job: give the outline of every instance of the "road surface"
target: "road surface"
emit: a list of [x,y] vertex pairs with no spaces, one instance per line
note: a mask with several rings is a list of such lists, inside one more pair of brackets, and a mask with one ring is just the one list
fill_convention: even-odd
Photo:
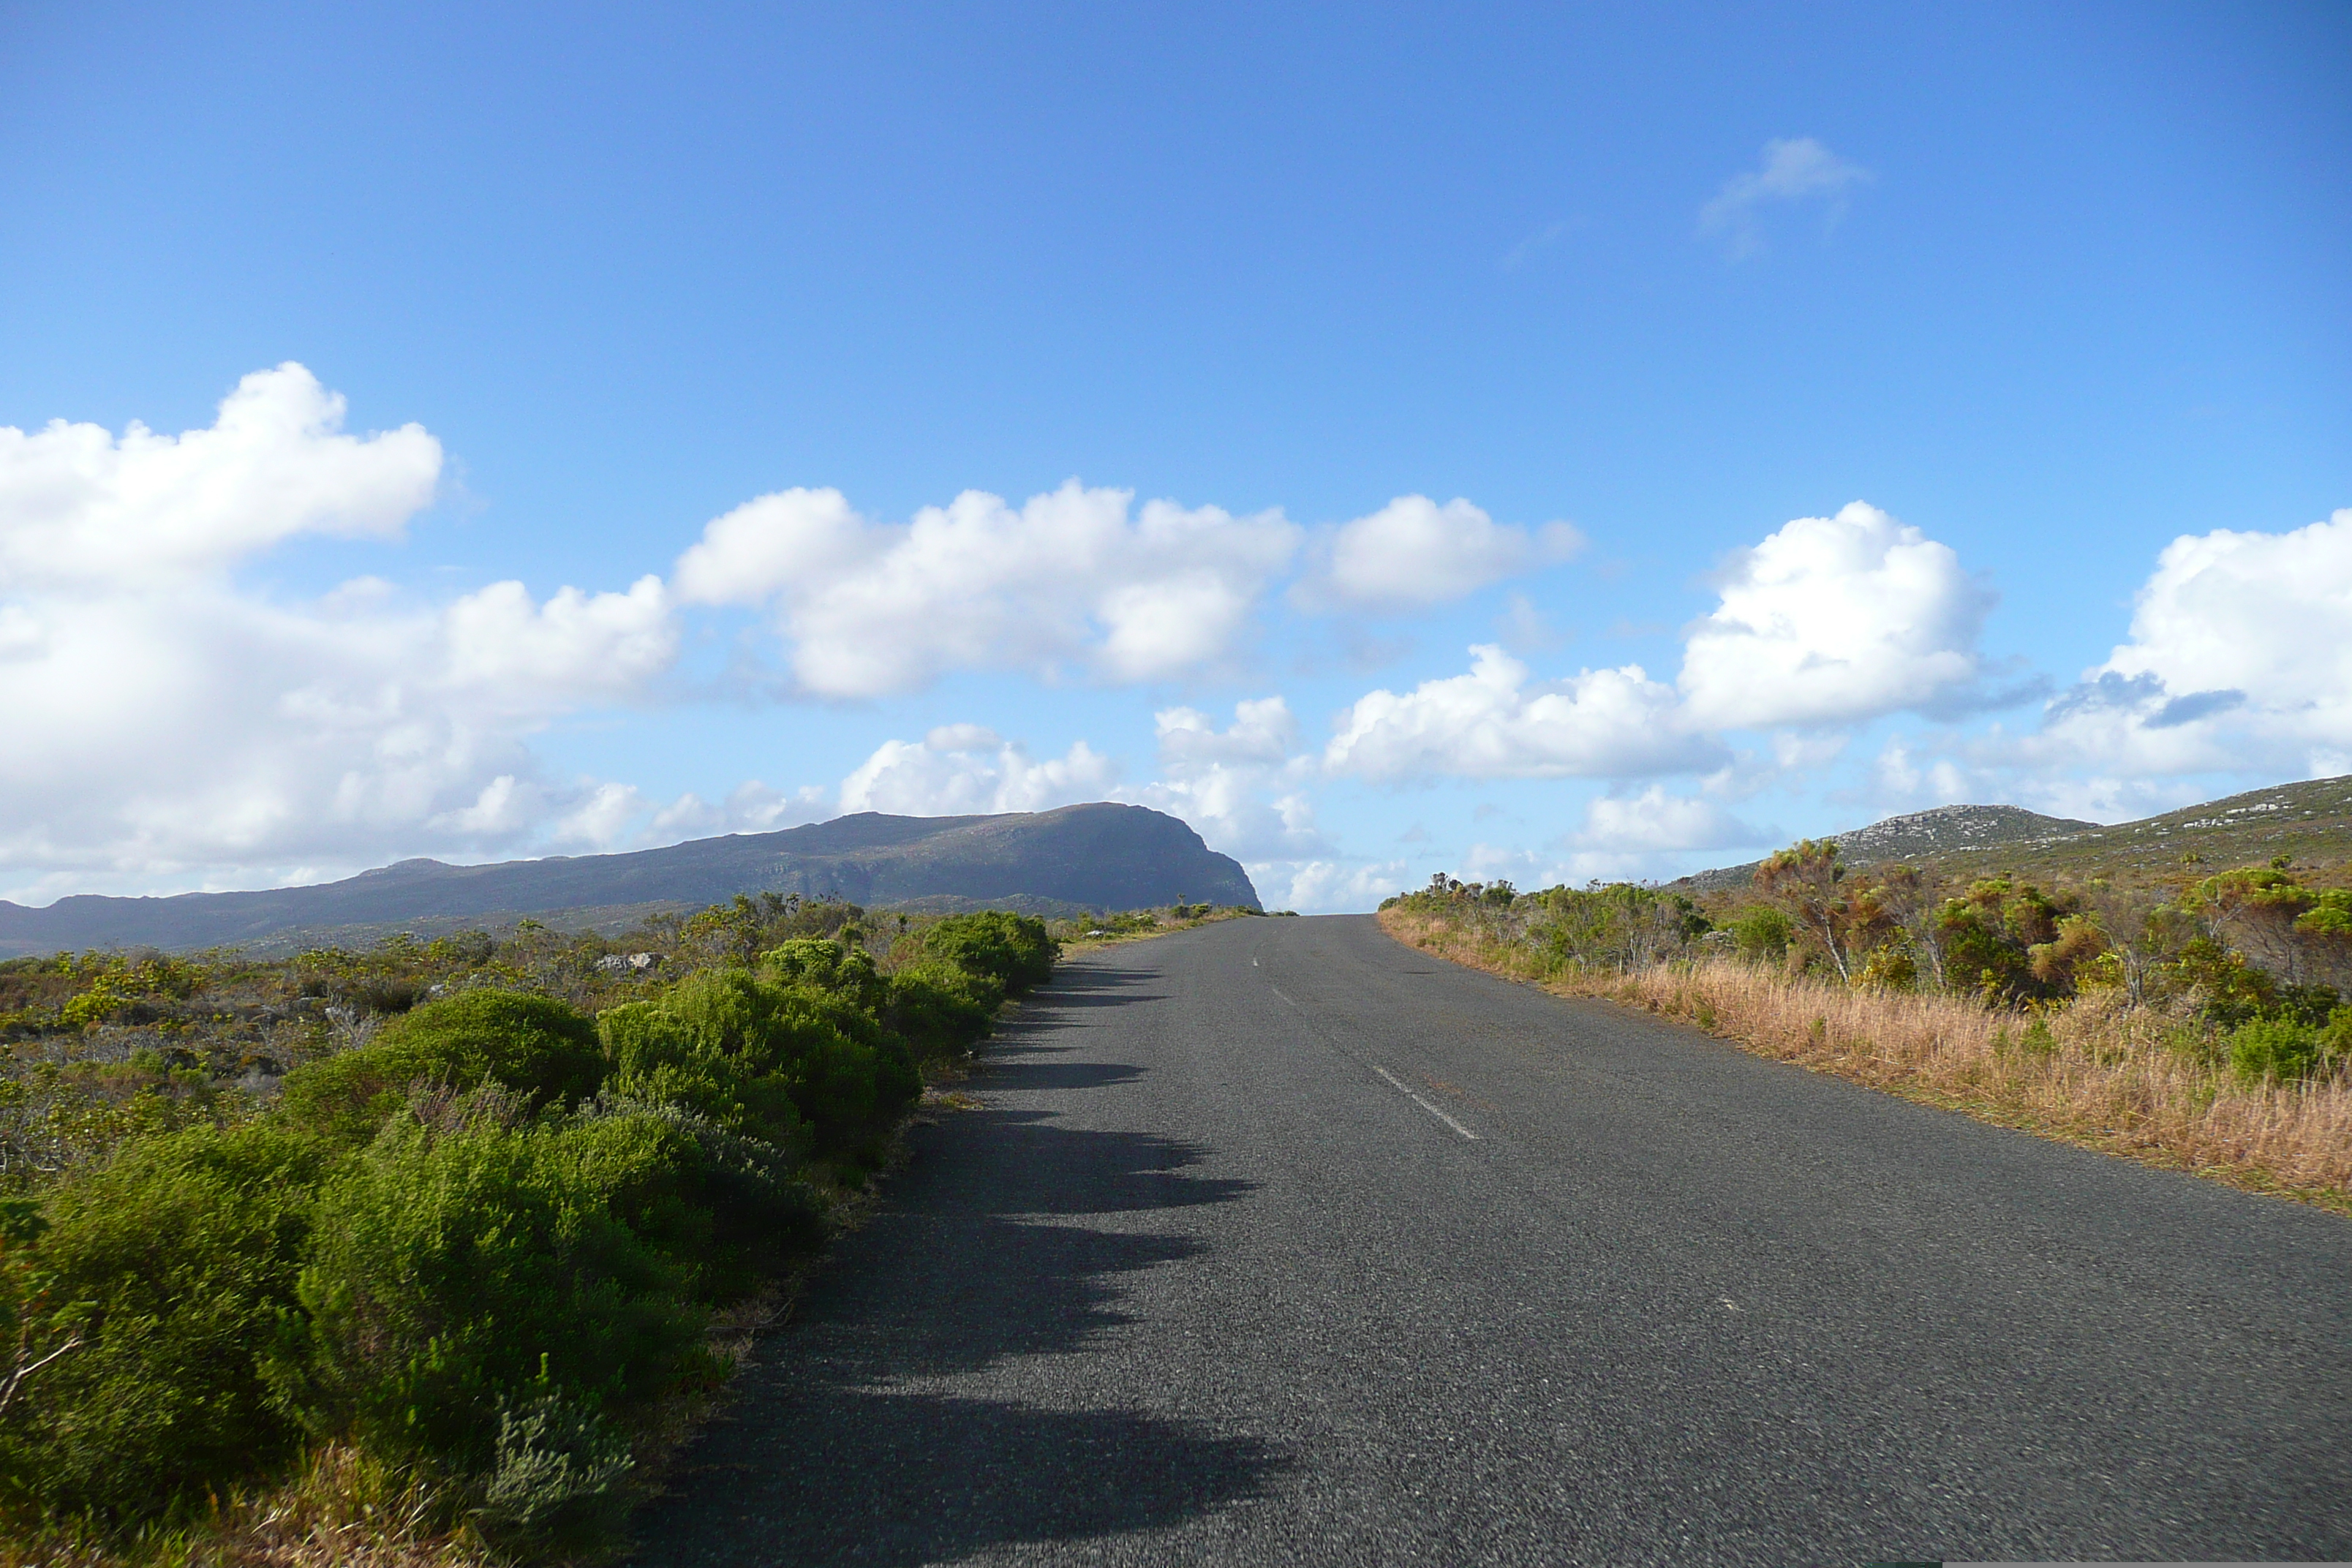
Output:
[[840,1246],[788,1328],[765,1341],[732,1415],[695,1445],[672,1494],[639,1518],[641,1568],[795,1563],[1834,1563],[1885,1560],[2352,1558],[2352,1221],[1963,1120],[1758,1058],[1648,1016],[1545,996],[1399,946],[1366,918],[1240,920],[1080,957],[1021,1013],[967,1089],[982,1105],[924,1127],[880,1216]]

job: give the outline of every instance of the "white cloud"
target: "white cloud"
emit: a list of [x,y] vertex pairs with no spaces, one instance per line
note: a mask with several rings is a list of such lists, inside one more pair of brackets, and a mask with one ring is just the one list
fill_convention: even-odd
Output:
[[1768,837],[1711,801],[1703,798],[1670,795],[1662,785],[1653,785],[1636,796],[1601,796],[1589,803],[1584,826],[1576,842],[1588,848],[1627,853],[1706,850],[1761,844]]
[[1208,766],[1246,763],[1279,765],[1287,760],[1297,737],[1297,724],[1284,698],[1277,696],[1236,703],[1234,722],[1221,732],[1211,716],[1182,706],[1159,711],[1154,717],[1162,766],[1183,777]]
[[638,579],[625,594],[589,594],[566,586],[542,604],[535,604],[520,582],[500,582],[457,600],[444,616],[444,635],[449,682],[474,691],[487,706],[505,702],[524,714],[539,714],[553,704],[627,700],[675,662],[678,639],[660,578],[648,574]]
[[1981,673],[1976,642],[1995,595],[1963,572],[1955,552],[1873,507],[1856,500],[1831,518],[1797,518],[1728,564],[1717,609],[1690,629],[1680,680],[1693,722],[1714,728],[1840,724],[1952,700]]
[[1758,213],[1766,205],[1822,198],[1830,203],[1832,221],[1839,214],[1844,192],[1853,185],[1868,183],[1874,176],[1866,170],[1841,157],[1813,138],[1773,139],[1765,144],[1759,167],[1733,176],[1700,211],[1699,232],[1722,238],[1734,258],[1749,255],[1761,247]]
[[868,811],[911,816],[943,816],[1035,811],[1103,798],[1117,778],[1117,764],[1079,740],[1061,757],[1036,762],[1016,742],[997,742],[991,731],[962,725],[934,730],[925,744],[887,740],[841,784],[838,807],[844,814]]
[[2165,549],[2137,598],[2128,640],[2048,707],[2042,733],[2018,742],[2014,758],[2030,765],[2080,764],[2124,777],[2254,770],[2327,774],[2352,767],[2352,508],[2298,530],[2278,534],[2227,530],[2178,538]]
[[2178,539],[2162,552],[2156,570],[2137,598],[2129,641],[2116,649],[2100,671],[2128,679],[2153,677],[2173,694],[2170,723],[2231,710],[2231,695],[2294,729],[2342,742],[2352,734],[2352,508],[2284,534],[2224,531]]
[[1569,559],[1583,545],[1582,538],[1570,523],[1554,522],[1535,530],[1495,523],[1486,511],[1462,498],[1441,505],[1423,495],[1409,495],[1393,500],[1380,510],[1343,524],[1320,543],[1316,569],[1293,595],[1306,608],[1412,609],[1452,602],[1503,578]]
[[1320,859],[1302,862],[1254,865],[1247,868],[1265,904],[1269,909],[1287,909],[1307,914],[1369,910],[1414,881],[1404,860],[1366,864]]
[[533,730],[583,705],[639,700],[671,664],[677,637],[661,583],[649,576],[621,595],[563,590],[542,603],[514,583],[497,583],[439,608],[407,601],[383,581],[362,577],[316,601],[281,602],[236,586],[234,566],[299,532],[394,537],[434,497],[440,447],[416,426],[361,440],[337,431],[342,405],[298,364],[245,378],[211,428],[167,437],[134,426],[117,440],[89,426],[0,435],[0,731],[31,741],[0,750],[0,857],[20,894],[274,879],[292,868],[354,867],[404,853],[465,854],[507,847],[576,804],[577,790],[544,784],[524,742]]
[[1131,491],[1084,489],[1074,480],[1016,509],[996,497],[971,490],[899,527],[861,518],[835,490],[793,490],[760,498],[713,521],[677,562],[674,582],[683,603],[772,605],[796,681],[811,695],[856,699],[918,689],[953,669],[1007,668],[1053,678],[1072,663],[1107,680],[1144,682],[1213,668],[1235,648],[1271,577],[1286,568],[1297,548],[1299,531],[1276,510],[1239,519],[1213,507],[1192,510],[1154,500],[1130,518]]
[[765,833],[827,819],[834,816],[832,797],[822,787],[808,785],[787,793],[753,779],[739,785],[722,805],[708,805],[691,791],[656,813],[647,833],[648,842],[664,843],[725,833]]
[[1303,784],[1313,768],[1313,758],[1293,755],[1298,726],[1283,697],[1238,702],[1232,725],[1220,731],[1210,715],[1180,706],[1155,714],[1161,777],[1121,797],[1181,817],[1213,847],[1247,862],[1291,862],[1333,853],[1316,823],[1311,801]]
[[1719,745],[1682,727],[1673,689],[1651,679],[1639,666],[1582,671],[1560,681],[1532,681],[1528,667],[1496,646],[1473,647],[1473,668],[1462,676],[1430,680],[1402,695],[1381,689],[1360,698],[1341,716],[1324,756],[1328,771],[1381,780],[1434,777],[1623,777],[1706,769],[1727,760]]
[[644,812],[646,802],[635,786],[608,781],[590,787],[584,799],[555,824],[552,837],[557,843],[582,843],[603,849],[617,845]]
[[443,463],[439,443],[417,425],[359,438],[341,432],[345,400],[323,389],[310,371],[291,363],[247,375],[220,405],[215,426],[172,437],[132,423],[119,438],[99,426],[58,420],[34,433],[0,426],[0,591],[157,584],[214,571],[297,534],[392,538],[433,499]]

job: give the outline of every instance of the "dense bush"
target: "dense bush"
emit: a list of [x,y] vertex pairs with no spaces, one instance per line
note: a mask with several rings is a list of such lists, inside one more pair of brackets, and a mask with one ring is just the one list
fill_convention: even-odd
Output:
[[674,1181],[680,1141],[638,1140],[633,1149],[614,1147],[632,1129],[625,1118],[596,1122],[504,1128],[492,1123],[442,1131],[413,1120],[396,1121],[319,1196],[309,1258],[294,1292],[302,1313],[268,1371],[282,1399],[320,1436],[343,1438],[392,1458],[425,1460],[457,1476],[480,1472],[493,1458],[501,1416],[552,1395],[578,1412],[626,1416],[694,1363],[699,1322],[682,1288],[681,1268],[631,1228],[614,1201],[627,1190]]
[[0,1429],[0,1468],[12,1513],[36,1507],[115,1518],[135,1516],[266,1467],[289,1453],[298,1435],[284,1408],[269,1399],[261,1372],[312,1235],[316,1190],[328,1159],[322,1142],[274,1121],[225,1129],[201,1127],[129,1143],[106,1166],[79,1173],[48,1195],[44,1228],[20,1223],[1,1282],[22,1368],[58,1352],[17,1388]]
[[1759,903],[1748,907],[1725,924],[1733,938],[1737,951],[1744,957],[1757,962],[1778,962],[1784,958],[1798,932],[1788,914],[1773,905]]
[[285,1110],[292,1119],[346,1141],[360,1142],[373,1136],[420,1085],[463,1092],[492,1080],[537,1105],[572,1104],[599,1089],[609,1068],[593,1025],[573,1009],[552,999],[504,991],[479,990],[419,1006],[394,1020],[366,1046],[299,1068],[286,1077]]
[[870,985],[871,965],[848,965],[850,991],[832,991],[812,984],[781,984],[740,970],[707,971],[688,978],[657,1000],[614,1011],[605,1031],[621,1074],[613,1081],[616,1091],[640,1098],[674,1098],[732,1127],[780,1139],[789,1135],[778,1101],[787,1102],[818,1155],[853,1160],[868,1159],[919,1092],[920,1083],[908,1047],[856,1000]]
[[[598,968],[602,944],[540,931],[387,943],[370,955],[311,952],[277,969],[93,956],[9,965],[0,978],[9,1029],[98,1038],[131,1018],[158,1045],[0,1073],[0,1182],[1,1290],[0,1523],[23,1531],[70,1516],[101,1530],[130,1527],[294,1470],[306,1444],[338,1443],[430,1487],[446,1526],[464,1520],[511,1548],[592,1542],[614,1521],[639,1441],[663,1408],[719,1374],[703,1336],[709,1316],[823,1240],[829,1190],[860,1182],[921,1089],[916,1061],[960,1057],[982,1039],[1007,993],[1047,979],[1055,951],[1041,921],[995,914],[910,922],[871,940],[854,906],[763,896],[668,923],[658,963]],[[237,1029],[298,1058],[268,1110],[223,1080],[275,1058],[183,1050],[177,1040]],[[256,998],[197,1013],[232,980]]]
[[882,1010],[883,1022],[907,1040],[919,1059],[954,1057],[970,1051],[986,1034],[1004,997],[1004,987],[997,979],[944,962],[930,962],[912,966],[891,975]]
[[2323,1022],[2286,1012],[2246,1021],[2229,1033],[2226,1042],[2232,1068],[2244,1079],[2294,1082],[2330,1075],[2352,1064],[2352,1007],[2338,1006]]
[[1017,994],[1049,979],[1058,952],[1042,920],[1000,911],[989,910],[946,918],[931,927],[922,942],[925,955],[994,979],[1011,994]]

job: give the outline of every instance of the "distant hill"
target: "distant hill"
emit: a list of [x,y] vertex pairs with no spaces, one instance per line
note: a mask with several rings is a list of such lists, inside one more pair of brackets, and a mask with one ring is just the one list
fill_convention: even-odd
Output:
[[[2352,881],[2352,775],[2272,786],[2137,821],[2109,826],[2047,816],[2007,805],[1952,805],[1889,819],[1834,836],[1847,864],[1907,863],[1958,879],[2006,872],[2051,883],[2095,876],[2148,888],[2287,854],[2316,886]],[[1717,891],[1748,886],[1758,862],[1701,872],[1672,885],[1684,890]]]
[[0,956],[136,944],[176,951],[231,945],[268,950],[313,941],[353,941],[408,929],[422,934],[532,916],[555,925],[619,930],[658,910],[693,908],[761,890],[946,912],[989,906],[1052,914],[1152,907],[1181,900],[1260,908],[1255,889],[1239,863],[1210,849],[1186,823],[1146,807],[1097,802],[1041,813],[929,818],[865,813],[779,832],[709,838],[632,853],[455,866],[413,858],[333,883],[249,892],[187,894],[163,898],[67,897],[42,910],[0,901]]

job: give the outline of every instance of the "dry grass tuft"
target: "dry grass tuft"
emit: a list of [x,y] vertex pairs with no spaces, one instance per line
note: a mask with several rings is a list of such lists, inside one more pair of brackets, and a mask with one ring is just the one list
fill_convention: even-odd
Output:
[[1630,973],[1554,969],[1538,954],[1435,918],[1391,909],[1378,917],[1393,937],[1454,961],[1566,994],[1606,999],[1693,1025],[1750,1051],[1998,1123],[2352,1214],[2352,1087],[2337,1080],[2294,1086],[2250,1085],[2178,1047],[2178,1021],[2097,995],[2029,1018],[1950,996],[1854,989],[1772,972],[1725,958]]

